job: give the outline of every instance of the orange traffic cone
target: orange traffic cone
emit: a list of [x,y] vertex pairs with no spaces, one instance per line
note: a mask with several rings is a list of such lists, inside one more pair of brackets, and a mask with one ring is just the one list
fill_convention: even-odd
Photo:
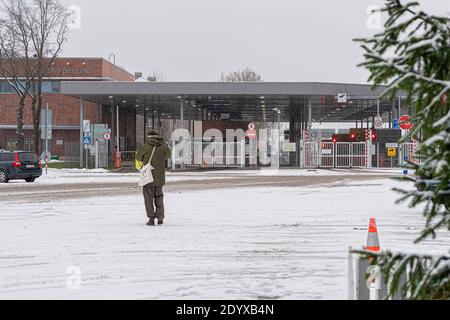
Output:
[[376,222],[375,218],[371,218],[369,226],[368,233],[367,243],[365,249],[366,251],[379,252],[380,250],[380,245],[376,223]]

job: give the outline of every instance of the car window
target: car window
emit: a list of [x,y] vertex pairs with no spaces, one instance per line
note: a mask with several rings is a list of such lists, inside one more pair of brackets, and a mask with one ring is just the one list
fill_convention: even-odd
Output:
[[13,162],[15,159],[15,157],[13,153],[0,153],[0,162]]
[[38,162],[39,160],[36,154],[32,153],[20,153],[19,156],[19,160],[22,162]]

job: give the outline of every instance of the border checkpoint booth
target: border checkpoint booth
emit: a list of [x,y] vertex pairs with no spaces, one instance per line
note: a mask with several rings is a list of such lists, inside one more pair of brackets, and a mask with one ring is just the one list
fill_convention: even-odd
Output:
[[[380,118],[384,126],[376,130],[384,130],[396,139],[403,133],[393,127],[395,122],[402,114],[411,113],[411,107],[404,105],[406,99],[400,94],[392,100],[379,98],[385,88],[361,84],[299,82],[147,82],[113,81],[67,81],[61,84],[61,94],[80,97],[80,128],[83,118],[83,101],[94,101],[105,111],[110,114],[108,126],[111,130],[110,155],[112,159],[114,147],[118,146],[121,156],[133,156],[136,147],[142,144],[149,129],[158,130],[174,147],[183,140],[171,137],[176,128],[185,130],[188,134],[184,139],[191,145],[184,150],[183,156],[173,155],[172,168],[205,167],[244,167],[267,166],[262,159],[267,158],[277,162],[277,166],[312,168],[370,167],[383,165],[378,160],[386,148],[385,144],[374,148],[374,141],[369,137],[352,141],[334,141],[325,135],[328,130],[314,128],[320,125],[329,124],[331,128],[336,123],[349,125],[348,135],[351,129],[372,131]],[[263,151],[260,144],[245,136],[249,124],[254,124],[258,133],[264,129],[268,130],[268,144]],[[402,152],[400,146],[395,158],[384,162],[397,167],[402,161]],[[226,138],[228,129],[243,132],[245,137],[237,135],[230,142]],[[194,160],[204,150],[211,152],[210,159]],[[123,143],[123,137],[131,135],[136,138],[130,143]],[[134,125],[123,120],[125,116],[135,118]],[[377,141],[378,144],[392,142]],[[275,160],[274,153],[280,154]],[[252,155],[251,150],[259,151]],[[127,150],[133,145],[134,150]],[[227,154],[232,149],[234,154]]]

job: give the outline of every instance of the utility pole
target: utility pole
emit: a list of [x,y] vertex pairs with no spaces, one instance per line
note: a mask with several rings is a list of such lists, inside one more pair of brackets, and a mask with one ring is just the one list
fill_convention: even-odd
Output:
[[380,100],[378,96],[377,99],[377,117],[380,117]]
[[80,169],[83,168],[83,159],[84,155],[83,150],[84,146],[83,143],[83,139],[84,135],[83,130],[84,110],[84,97],[82,96],[80,96]]
[[120,152],[120,140],[119,123],[119,107],[117,104],[116,109],[116,141],[118,155]]
[[120,167],[121,165],[120,146],[120,140],[119,121],[119,117],[120,119],[119,110],[119,105],[117,105],[116,108],[116,144],[117,148],[116,155],[117,163],[117,167]]

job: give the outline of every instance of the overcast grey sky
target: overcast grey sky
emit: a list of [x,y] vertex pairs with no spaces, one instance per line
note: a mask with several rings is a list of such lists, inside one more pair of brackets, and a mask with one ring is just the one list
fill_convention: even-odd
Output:
[[[368,18],[366,11],[369,6],[383,4],[381,0],[182,0],[63,0],[63,4],[79,6],[81,10],[81,29],[71,31],[69,40],[64,49],[63,56],[107,57],[113,51],[117,56],[117,63],[132,72],[139,71],[149,74],[156,70],[161,73],[170,81],[217,81],[221,73],[248,66],[261,73],[265,81],[321,81],[366,83],[367,73],[355,66],[362,60],[362,52],[352,39],[374,33],[365,26]],[[448,14],[450,10],[450,0],[421,0],[423,8],[433,13]]]

